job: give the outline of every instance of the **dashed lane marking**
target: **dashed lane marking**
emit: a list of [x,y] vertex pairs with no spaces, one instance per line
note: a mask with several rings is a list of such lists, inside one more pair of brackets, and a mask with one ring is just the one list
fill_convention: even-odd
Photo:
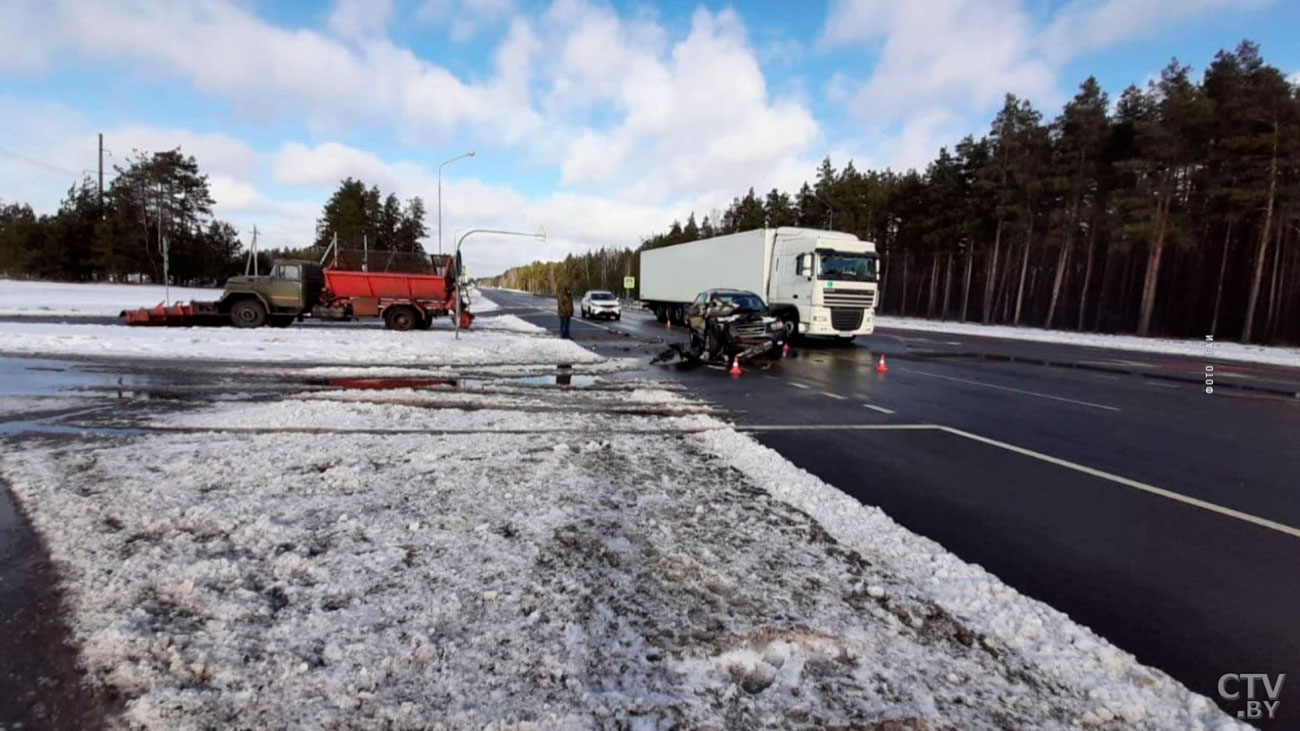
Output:
[[863,406],[866,408],[887,414],[894,414],[895,412],[887,408],[868,403],[864,403]]
[[821,391],[820,394],[834,399],[841,400],[846,400],[847,397],[837,394],[831,392]]
[[797,382],[791,381],[789,385],[802,389],[809,389],[811,386]]

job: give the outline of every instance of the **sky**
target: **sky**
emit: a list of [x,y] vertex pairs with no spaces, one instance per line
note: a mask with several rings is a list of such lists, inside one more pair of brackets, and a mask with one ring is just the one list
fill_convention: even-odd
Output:
[[256,225],[262,248],[310,245],[322,204],[341,179],[351,175],[404,198],[420,195],[428,205],[428,250],[436,252],[439,163],[474,150],[476,154],[442,166],[442,246],[449,250],[466,230],[485,227],[547,236],[475,236],[464,243],[467,268],[475,276],[604,246],[629,246],[687,216],[715,213],[748,188],[795,190],[828,154],[836,166],[919,168],[967,133],[982,134],[1007,91],[1029,99],[1050,118],[1086,76],[1094,74],[1113,98],[1129,83],[1145,84],[1174,56],[1200,73],[1216,51],[1248,38],[1260,44],[1265,59],[1300,81],[1300,3],[1287,0],[854,0],[715,3],[492,0],[0,0],[0,200],[30,202],[39,212],[52,212],[72,182],[97,168],[97,133],[104,133],[107,168],[125,163],[133,153],[181,147],[209,175],[217,217],[234,222],[246,242]]

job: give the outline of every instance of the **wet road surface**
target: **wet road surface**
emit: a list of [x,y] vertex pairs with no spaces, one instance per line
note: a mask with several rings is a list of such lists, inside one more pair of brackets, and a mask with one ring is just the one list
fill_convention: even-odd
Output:
[[[1043,600],[1216,701],[1218,680],[1224,673],[1284,673],[1300,679],[1300,452],[1300,369],[1214,362],[1218,388],[1207,396],[1202,358],[932,333],[884,330],[847,347],[805,342],[790,359],[734,377],[714,367],[662,366],[652,372],[686,383],[696,395],[729,409],[737,422],[791,461],[970,561],[984,566],[1028,596]],[[575,340],[607,355],[648,358],[670,341],[685,340],[682,328],[666,329],[643,311],[627,310],[621,322],[572,321]],[[554,299],[497,290],[489,295],[511,313],[555,331]],[[1300,728],[1300,683],[1284,684],[1278,719],[1264,728]],[[1237,714],[1245,705],[1219,700],[1227,712]],[[873,370],[884,353],[889,371]]]

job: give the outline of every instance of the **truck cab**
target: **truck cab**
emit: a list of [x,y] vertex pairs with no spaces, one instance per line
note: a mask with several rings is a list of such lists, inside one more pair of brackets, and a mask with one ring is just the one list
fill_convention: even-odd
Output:
[[829,336],[846,340],[873,332],[878,282],[878,256],[873,243],[835,232],[800,229],[778,229],[773,245],[769,278],[769,301],[773,314],[784,321],[790,335]]
[[240,276],[232,277],[227,281],[223,295],[217,304],[220,312],[229,316],[231,323],[237,327],[258,327],[268,323],[275,326],[287,326],[296,318],[312,309],[319,302],[325,283],[322,264],[307,260],[286,259],[275,261],[268,275]]

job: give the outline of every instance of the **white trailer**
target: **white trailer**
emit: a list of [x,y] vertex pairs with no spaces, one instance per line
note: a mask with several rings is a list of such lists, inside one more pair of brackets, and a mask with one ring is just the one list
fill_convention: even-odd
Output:
[[706,290],[728,288],[747,290],[762,296],[774,315],[782,319],[791,333],[848,339],[873,332],[877,289],[878,256],[874,244],[847,233],[803,228],[782,227],[773,229],[759,229],[644,251],[640,255],[641,299],[661,321],[681,323],[684,310]]

